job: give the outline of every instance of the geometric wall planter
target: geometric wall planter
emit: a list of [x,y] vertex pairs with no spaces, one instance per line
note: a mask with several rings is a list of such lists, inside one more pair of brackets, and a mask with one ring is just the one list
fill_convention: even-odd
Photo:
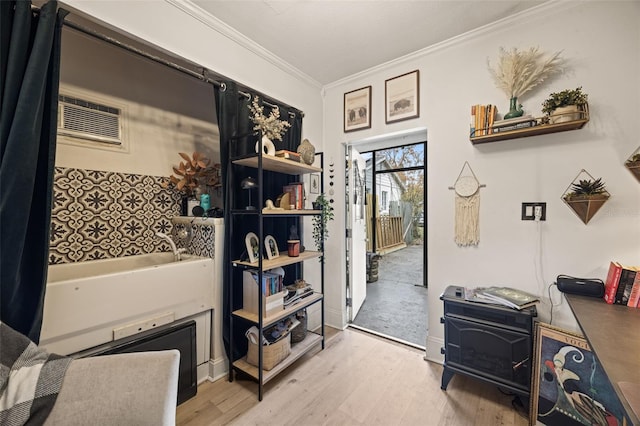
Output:
[[583,169],[565,191],[562,196],[563,201],[583,222],[586,225],[609,199],[610,195],[601,179],[602,178],[595,179]]
[[625,167],[634,175],[636,179],[640,182],[640,146],[625,162]]

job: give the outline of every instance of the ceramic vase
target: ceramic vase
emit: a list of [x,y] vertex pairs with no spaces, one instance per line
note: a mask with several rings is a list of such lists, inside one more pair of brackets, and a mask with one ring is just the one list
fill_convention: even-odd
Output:
[[262,151],[263,155],[269,155],[274,156],[275,154],[275,146],[271,140],[266,136],[263,135],[260,141],[256,142],[255,149],[255,153],[259,153],[262,148]]
[[510,100],[510,107],[509,112],[504,115],[504,119],[507,119],[514,118],[522,116],[524,112],[521,107],[522,107],[522,105],[518,105],[517,102],[517,97],[512,97]]

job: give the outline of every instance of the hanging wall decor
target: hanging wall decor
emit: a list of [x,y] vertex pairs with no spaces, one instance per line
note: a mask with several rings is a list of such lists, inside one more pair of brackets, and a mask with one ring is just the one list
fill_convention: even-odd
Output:
[[625,162],[625,167],[633,174],[636,179],[640,182],[640,147],[637,148]]
[[610,193],[606,190],[605,184],[601,178],[595,179],[584,169],[582,169],[567,188],[561,197],[564,203],[573,210],[576,215],[582,220],[585,225],[589,222],[601,207],[607,202],[610,197]]
[[477,246],[479,242],[479,218],[480,196],[479,189],[486,186],[479,183],[479,182],[468,162],[466,160],[454,185],[448,189],[454,190],[456,195],[455,202],[455,241],[458,246]]

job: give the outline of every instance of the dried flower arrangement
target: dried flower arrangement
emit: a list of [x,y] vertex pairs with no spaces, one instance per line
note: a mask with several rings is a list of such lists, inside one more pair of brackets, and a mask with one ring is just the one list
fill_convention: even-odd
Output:
[[250,119],[255,125],[252,130],[260,131],[268,138],[273,141],[276,140],[282,140],[282,136],[291,125],[286,121],[280,120],[280,115],[279,108],[272,108],[270,115],[265,117],[263,107],[259,105],[259,100],[258,96],[254,96],[252,103],[248,106],[251,112]]
[[537,47],[533,47],[525,51],[519,51],[516,47],[510,50],[506,50],[501,47],[497,67],[493,68],[487,59],[487,63],[490,73],[497,87],[503,91],[510,99],[520,97],[531,90],[546,79],[553,74],[562,71],[562,60],[560,57],[561,52],[556,52],[545,59],[543,54]]
[[171,175],[168,181],[163,182],[163,187],[167,188],[173,185],[176,190],[183,192],[188,196],[194,195],[198,186],[202,184],[210,186],[215,186],[219,185],[219,165],[209,166],[210,160],[201,153],[197,152],[193,153],[192,157],[185,153],[180,152],[179,154],[185,161],[181,161],[178,167],[172,167],[175,175]]

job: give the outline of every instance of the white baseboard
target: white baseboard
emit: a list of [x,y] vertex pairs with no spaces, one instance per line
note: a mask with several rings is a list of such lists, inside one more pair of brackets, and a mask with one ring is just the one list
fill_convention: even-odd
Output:
[[199,384],[208,379],[209,375],[209,370],[208,363],[206,362],[197,366],[197,383]]
[[442,364],[444,363],[444,356],[441,352],[441,348],[444,347],[444,339],[427,336],[427,344],[425,356],[426,360]]
[[211,381],[215,381],[222,378],[227,376],[229,371],[228,367],[228,363],[226,357],[221,357],[217,359],[210,359],[208,363],[208,379]]

